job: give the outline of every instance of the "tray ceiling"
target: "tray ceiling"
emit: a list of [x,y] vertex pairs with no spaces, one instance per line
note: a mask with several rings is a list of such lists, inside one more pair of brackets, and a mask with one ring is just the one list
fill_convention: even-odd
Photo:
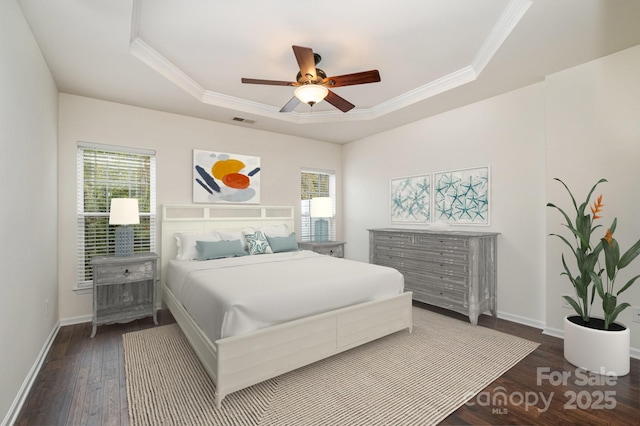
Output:
[[[20,0],[21,5],[60,91],[254,128],[339,143],[348,142],[457,107],[543,80],[546,75],[640,43],[640,2],[632,0],[482,0],[405,0],[393,3],[377,0],[326,1],[319,3],[280,0],[265,2],[242,0],[226,2],[199,0],[180,2],[168,0],[97,1],[59,0]],[[241,84],[240,77],[294,81],[298,68],[291,48],[293,44],[310,47],[323,58],[318,67],[333,76],[378,68],[382,77],[379,83],[335,88],[334,92],[357,106],[345,114],[323,101],[312,108],[301,103],[292,113],[277,112],[293,95],[294,87]]]

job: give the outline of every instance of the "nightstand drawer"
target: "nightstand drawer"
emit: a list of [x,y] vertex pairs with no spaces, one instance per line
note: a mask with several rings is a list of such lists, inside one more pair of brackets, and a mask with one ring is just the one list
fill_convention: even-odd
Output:
[[299,249],[304,250],[309,250],[324,255],[328,255],[333,257],[342,258],[344,257],[344,242],[340,241],[329,241],[325,242],[298,242]]
[[114,264],[96,265],[94,270],[95,278],[95,284],[99,285],[119,283],[134,282],[153,279],[154,275],[153,267],[155,262],[151,261],[146,261],[142,262],[121,264]]
[[343,246],[341,245],[333,245],[331,246],[321,246],[314,248],[314,251],[320,254],[333,256],[342,258],[344,256],[343,251]]

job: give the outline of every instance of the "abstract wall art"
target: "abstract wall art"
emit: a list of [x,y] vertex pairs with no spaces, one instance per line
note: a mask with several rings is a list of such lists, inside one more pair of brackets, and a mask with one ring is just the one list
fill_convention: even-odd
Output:
[[428,174],[412,176],[395,178],[390,179],[390,210],[391,222],[408,223],[429,223],[431,216],[431,175]]
[[260,157],[198,150],[193,150],[193,202],[212,203],[233,203],[260,204]]
[[490,199],[490,166],[483,166],[474,168],[434,173],[434,220],[446,222],[452,224],[477,225],[489,225]]

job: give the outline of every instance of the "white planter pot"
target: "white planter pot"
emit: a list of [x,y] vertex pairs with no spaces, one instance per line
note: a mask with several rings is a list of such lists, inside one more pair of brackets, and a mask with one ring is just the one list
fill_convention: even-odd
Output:
[[630,369],[630,331],[628,327],[620,331],[608,331],[595,329],[575,324],[569,320],[567,315],[564,320],[564,356],[566,360],[575,366],[599,374],[614,374],[619,377],[629,374]]

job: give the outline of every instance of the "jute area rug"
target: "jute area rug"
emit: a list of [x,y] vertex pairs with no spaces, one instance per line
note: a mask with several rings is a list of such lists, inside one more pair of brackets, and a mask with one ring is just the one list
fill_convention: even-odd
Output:
[[123,338],[129,416],[132,425],[427,425],[441,421],[535,349],[539,344],[413,307],[413,333],[402,331],[229,395],[224,399],[220,411],[214,406],[214,386],[179,328],[176,324],[125,334]]

